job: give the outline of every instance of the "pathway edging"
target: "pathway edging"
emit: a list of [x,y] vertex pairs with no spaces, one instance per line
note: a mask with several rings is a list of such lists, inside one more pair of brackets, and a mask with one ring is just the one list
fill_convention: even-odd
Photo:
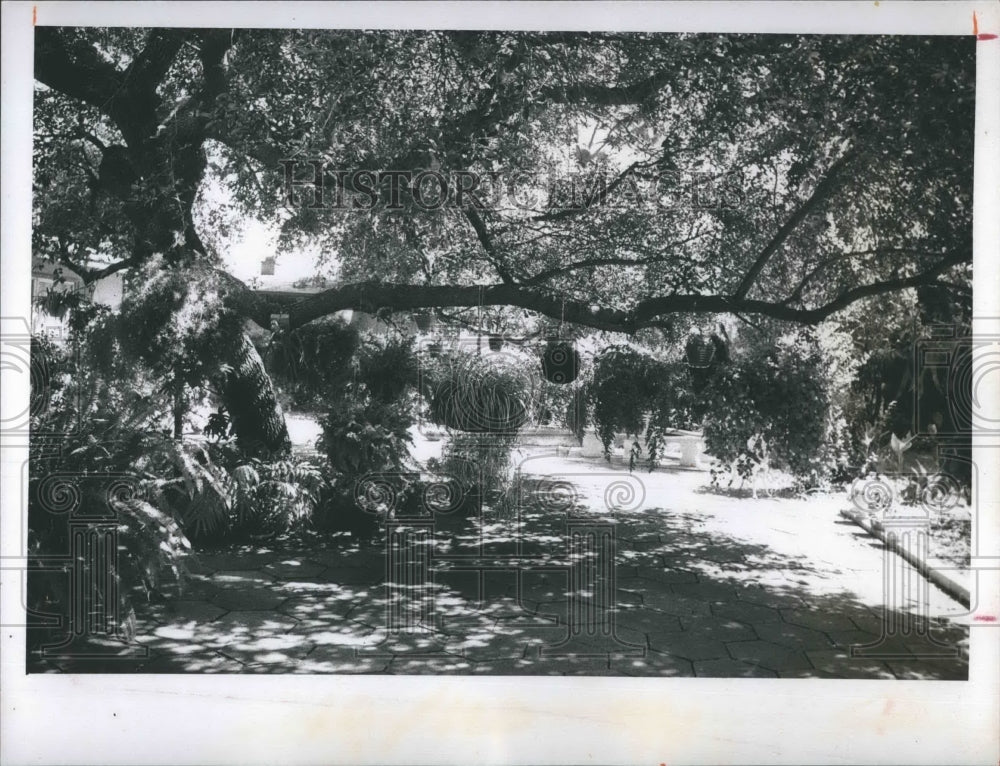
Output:
[[870,535],[881,541],[885,545],[915,568],[921,575],[968,609],[971,603],[970,590],[958,581],[931,565],[928,560],[922,559],[907,548],[899,544],[896,538],[891,538],[886,535],[884,526],[869,518],[860,511],[852,510],[841,510],[840,515],[854,523]]

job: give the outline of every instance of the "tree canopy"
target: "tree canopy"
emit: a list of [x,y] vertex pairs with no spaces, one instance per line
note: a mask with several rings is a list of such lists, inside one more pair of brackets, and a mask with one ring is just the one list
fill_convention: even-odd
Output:
[[[508,304],[588,327],[629,332],[669,324],[671,313],[724,312],[814,324],[860,299],[915,286],[967,293],[970,282],[974,42],[950,37],[719,36],[715,35],[38,28],[36,33],[36,150],[36,250],[72,267],[88,280],[162,256],[165,264],[218,264],[218,250],[226,248],[226,212],[281,224],[283,249],[318,246],[336,272],[336,287],[304,300],[300,294],[250,294],[227,281],[241,312],[264,324],[273,311],[288,312],[294,326],[344,308],[368,310]],[[323,162],[329,199],[337,174],[350,202],[366,191],[354,171],[371,171],[375,205],[317,204],[309,183]],[[461,199],[430,206],[436,175],[470,186]],[[400,173],[425,174],[420,193],[399,182]],[[96,256],[108,262],[102,269],[88,265]]]

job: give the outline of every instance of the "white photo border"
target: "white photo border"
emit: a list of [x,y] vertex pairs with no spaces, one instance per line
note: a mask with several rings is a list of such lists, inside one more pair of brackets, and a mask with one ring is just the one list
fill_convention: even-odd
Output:
[[[4,628],[0,647],[0,763],[536,763],[984,763],[997,764],[1000,717],[1000,629],[971,629],[969,682],[804,680],[379,676],[25,675],[23,628]],[[527,29],[874,34],[974,34],[1000,34],[1000,5],[986,2],[761,2],[426,3],[104,2],[10,2],[3,5],[2,142],[2,317],[30,317],[32,25]],[[1000,318],[1000,56],[1000,38],[978,42],[974,205],[975,316]],[[3,443],[1,556],[21,555],[22,476],[28,446]],[[996,443],[976,439],[973,454],[980,469],[978,552],[1000,556]],[[19,572],[0,571],[0,614],[23,613]],[[2,386],[4,406],[28,400],[28,380],[7,376]],[[996,568],[979,573],[983,597],[997,605],[999,557]],[[989,324],[977,319],[976,333],[1000,333],[1000,319]],[[983,394],[1000,399],[996,375]]]

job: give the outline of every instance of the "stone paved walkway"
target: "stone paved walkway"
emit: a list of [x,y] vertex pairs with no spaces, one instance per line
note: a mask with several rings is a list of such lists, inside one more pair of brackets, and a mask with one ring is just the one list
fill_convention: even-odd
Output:
[[[527,482],[521,517],[486,521],[439,518],[433,535],[416,539],[387,582],[387,548],[378,544],[361,549],[343,537],[330,537],[323,547],[241,550],[200,555],[191,562],[192,581],[181,600],[145,609],[138,619],[139,650],[123,651],[113,663],[50,663],[51,670],[146,672],[409,673],[946,679],[966,679],[968,628],[960,616],[967,610],[929,584],[926,595],[886,592],[882,546],[838,515],[843,499],[740,499],[705,491],[705,473],[679,470],[632,474],[593,460],[539,457],[525,460],[523,472],[544,482]],[[614,581],[602,575],[599,543],[614,543]],[[903,581],[915,574],[897,557],[887,559]],[[852,656],[851,647],[863,646],[862,656]]]

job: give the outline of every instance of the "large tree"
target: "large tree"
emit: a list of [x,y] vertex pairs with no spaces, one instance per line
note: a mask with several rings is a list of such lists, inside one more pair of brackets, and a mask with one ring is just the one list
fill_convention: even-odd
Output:
[[[346,308],[374,311],[440,307],[512,306],[587,327],[630,333],[669,325],[676,314],[729,313],[814,324],[859,301],[908,288],[966,296],[971,278],[971,175],[975,42],[965,38],[753,36],[534,33],[52,29],[36,29],[36,250],[75,269],[88,281],[120,269],[144,276],[130,281],[140,299],[151,270],[214,275],[224,309],[268,327],[273,313],[288,313],[293,327]],[[224,209],[282,224],[281,248],[319,247],[336,269],[336,286],[315,296],[254,292],[219,273],[218,250],[226,246]],[[230,346],[228,406],[238,408],[253,390],[254,407],[236,426],[274,448],[286,440],[261,361],[244,335]],[[436,173],[465,191],[449,204],[433,205]],[[399,174],[421,174],[428,183],[415,195]],[[108,262],[97,270],[86,264],[97,253]],[[327,184],[318,198],[317,167]]]

